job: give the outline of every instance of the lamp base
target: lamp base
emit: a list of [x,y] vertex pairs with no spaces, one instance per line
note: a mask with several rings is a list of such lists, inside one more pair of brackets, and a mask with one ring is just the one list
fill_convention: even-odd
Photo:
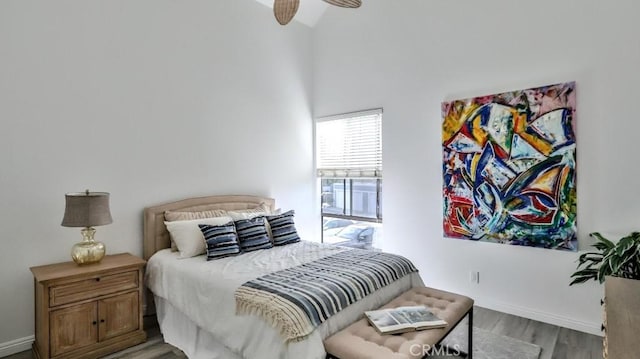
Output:
[[83,236],[83,241],[75,244],[71,250],[71,256],[74,262],[79,265],[96,263],[100,262],[105,255],[106,249],[104,244],[93,239],[95,233],[95,229],[91,227],[86,227],[81,232]]

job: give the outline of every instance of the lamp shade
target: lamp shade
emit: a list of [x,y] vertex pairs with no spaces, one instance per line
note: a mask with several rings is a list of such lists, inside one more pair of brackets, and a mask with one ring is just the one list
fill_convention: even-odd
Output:
[[299,4],[299,0],[274,0],[274,4],[273,8],[276,19],[281,25],[285,25],[289,23],[293,18],[298,10]]
[[362,5],[362,1],[360,0],[324,0],[325,2],[339,7],[350,8],[358,8]]
[[85,192],[71,193],[65,194],[66,203],[64,216],[61,225],[67,227],[87,227],[104,225],[112,223],[112,218],[110,213],[109,200],[109,193],[105,192],[89,192],[88,190]]

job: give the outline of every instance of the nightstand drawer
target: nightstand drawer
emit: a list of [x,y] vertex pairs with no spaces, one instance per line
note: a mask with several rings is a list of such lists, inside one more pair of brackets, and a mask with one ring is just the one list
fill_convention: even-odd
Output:
[[138,270],[110,275],[99,276],[89,279],[82,280],[65,284],[57,285],[50,287],[49,292],[49,301],[51,307],[55,306],[79,301],[134,288],[138,288]]

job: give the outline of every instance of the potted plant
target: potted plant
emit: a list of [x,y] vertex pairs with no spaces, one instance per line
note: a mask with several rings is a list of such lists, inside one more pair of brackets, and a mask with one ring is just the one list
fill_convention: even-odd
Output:
[[596,232],[589,235],[598,239],[593,246],[598,250],[584,253],[579,258],[578,270],[570,276],[574,278],[570,284],[571,285],[582,283],[593,279],[603,283],[606,276],[611,276],[630,279],[640,279],[640,232],[634,232],[615,243],[605,238],[599,233]]
[[605,284],[605,300],[600,303],[605,305],[603,331],[604,329],[603,355],[605,359],[625,359],[637,358],[637,354],[640,350],[640,343],[637,339],[637,334],[640,330],[640,232],[634,232],[614,243],[604,237],[599,233],[591,233],[590,236],[597,238],[597,242],[593,246],[597,250],[581,254],[579,258],[578,270],[570,276],[574,278],[569,285],[583,283],[593,279]]

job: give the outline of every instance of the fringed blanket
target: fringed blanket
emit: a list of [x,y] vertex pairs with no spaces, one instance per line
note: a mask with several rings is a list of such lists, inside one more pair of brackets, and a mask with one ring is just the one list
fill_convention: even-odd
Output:
[[258,315],[279,330],[285,341],[299,341],[308,336],[316,327],[341,310],[383,287],[410,273],[418,271],[408,259],[397,255],[363,250],[348,250],[318,260],[263,276],[245,283],[235,291],[237,315]]

